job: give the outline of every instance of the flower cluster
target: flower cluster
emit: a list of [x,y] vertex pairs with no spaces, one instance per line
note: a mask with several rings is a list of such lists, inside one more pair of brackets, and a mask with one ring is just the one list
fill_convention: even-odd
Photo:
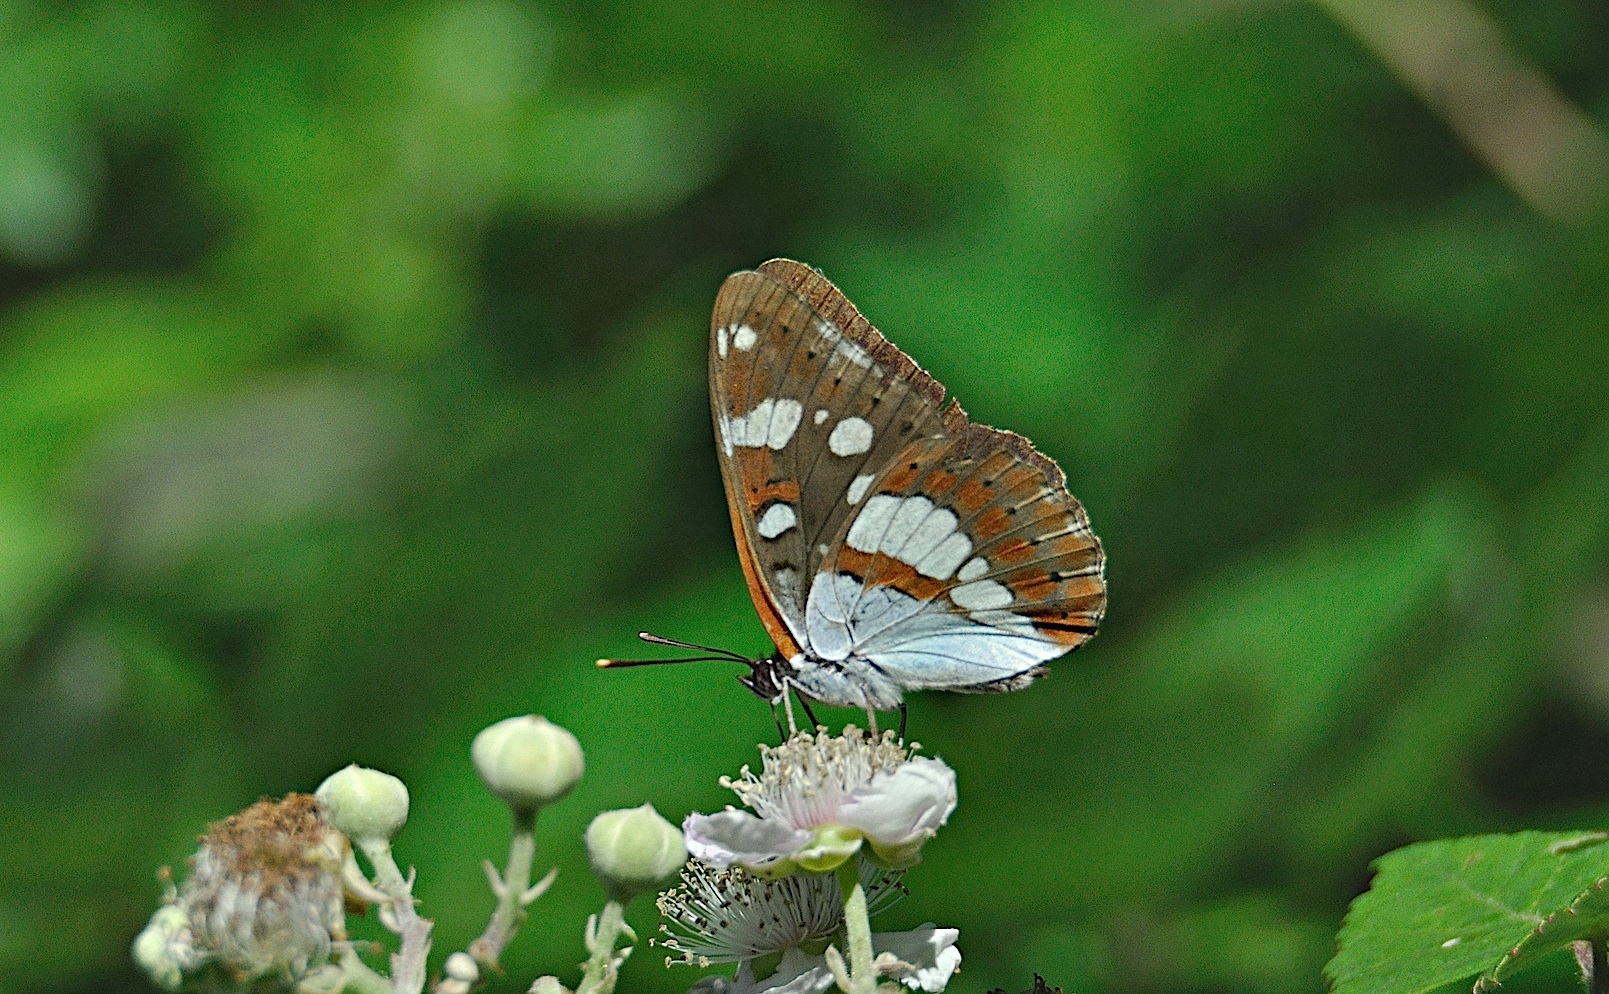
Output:
[[[599,813],[584,833],[588,860],[608,900],[585,924],[586,961],[575,994],[612,994],[637,941],[624,916],[627,903],[680,877],[680,883],[658,896],[667,961],[700,967],[735,963],[734,975],[704,977],[691,994],[824,994],[835,986],[846,994],[893,994],[901,985],[928,994],[942,993],[961,963],[957,930],[926,924],[911,931],[872,933],[870,920],[905,895],[904,878],[957,805],[955,772],[940,760],[914,755],[917,747],[848,726],[842,734],[798,733],[777,747],[762,747],[761,769],[721,780],[745,806],[685,818],[685,835],[648,805]],[[573,734],[529,714],[499,722],[478,735],[470,752],[482,780],[509,808],[513,824],[507,866],[484,865],[496,903],[484,933],[430,971],[433,922],[419,914],[412,870],[402,872],[391,846],[409,817],[410,794],[400,778],[352,765],[328,777],[315,793],[261,801],[209,827],[181,886],[166,885],[166,900],[133,943],[134,960],[164,990],[290,987],[306,992],[352,990],[379,994],[467,994],[481,985],[556,871],[532,883],[537,813],[570,793],[582,776],[585,761]],[[369,908],[398,941],[384,974],[369,965],[346,933],[345,913]],[[529,987],[538,994],[572,994],[556,977],[544,975]]]
[[[739,779],[722,778],[749,810],[730,807],[716,814],[690,814],[683,827],[692,861],[684,868],[680,885],[660,896],[662,944],[680,955],[669,961],[701,966],[737,962],[735,977],[707,977],[694,988],[695,994],[821,994],[836,983],[845,990],[870,988],[876,974],[926,992],[941,992],[961,963],[956,930],[926,925],[909,932],[870,934],[866,919],[894,903],[904,892],[902,874],[920,860],[920,850],[957,806],[955,772],[940,760],[917,756],[890,733],[872,737],[849,725],[841,735],[798,733],[779,747],[762,747],[762,771],[757,775],[745,766]],[[857,930],[870,942],[861,944],[865,962],[846,965],[838,946],[855,949]]]
[[[486,971],[498,971],[500,955],[558,871],[531,883],[538,812],[571,792],[585,771],[582,750],[572,733],[537,716],[529,715],[499,721],[476,737],[470,754],[485,785],[508,806],[513,822],[507,866],[484,865],[496,903],[485,931],[465,949],[448,953],[433,981],[427,961],[434,923],[419,913],[412,870],[402,872],[390,845],[407,822],[411,799],[405,783],[388,773],[352,765],[329,776],[313,795],[292,794],[279,801],[264,800],[212,826],[191,861],[189,877],[177,888],[164,869],[166,900],[132,944],[133,959],[162,989],[265,989],[276,985],[312,994],[349,990],[380,994],[446,994],[467,994],[481,985]],[[584,936],[589,955],[575,994],[611,994],[636,939],[624,916],[626,903],[669,883],[688,857],[681,832],[649,805],[598,814],[586,832],[588,859],[609,899],[586,923]],[[373,906],[380,924],[398,938],[386,975],[369,966],[346,935],[345,916],[349,908],[365,911]],[[571,994],[556,977],[539,977],[531,989],[552,994]]]

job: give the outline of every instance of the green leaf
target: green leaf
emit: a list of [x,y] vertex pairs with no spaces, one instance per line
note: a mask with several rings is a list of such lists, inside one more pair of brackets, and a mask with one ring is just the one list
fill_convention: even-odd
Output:
[[1400,849],[1378,859],[1372,888],[1353,903],[1339,936],[1339,951],[1325,969],[1335,994],[1417,994],[1474,978],[1474,990],[1485,989],[1574,942],[1609,937],[1609,849],[1603,846],[1609,832],[1549,833],[1530,831],[1511,835],[1491,835],[1427,842]]

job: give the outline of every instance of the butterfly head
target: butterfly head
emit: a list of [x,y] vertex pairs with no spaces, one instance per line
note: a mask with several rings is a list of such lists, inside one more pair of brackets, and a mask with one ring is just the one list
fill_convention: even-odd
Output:
[[736,677],[740,682],[758,697],[774,705],[780,702],[785,695],[788,684],[786,678],[792,667],[779,654],[759,659],[746,661],[750,669],[749,673]]

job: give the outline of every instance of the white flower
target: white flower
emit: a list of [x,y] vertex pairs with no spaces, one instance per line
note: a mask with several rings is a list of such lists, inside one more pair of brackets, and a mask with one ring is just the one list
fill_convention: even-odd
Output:
[[776,748],[762,747],[763,770],[758,778],[745,766],[740,781],[722,779],[754,813],[730,807],[713,815],[692,814],[683,822],[688,848],[694,857],[719,867],[740,866],[769,875],[785,875],[797,867],[816,872],[831,871],[868,843],[879,863],[900,870],[919,862],[921,845],[943,824],[956,805],[955,772],[940,760],[910,756],[889,732],[875,740],[849,725],[841,737],[800,733]]
[[[736,976],[706,976],[692,989],[697,994],[822,994],[835,983],[823,952],[830,943],[844,948],[842,898],[834,876],[799,874],[778,879],[757,876],[738,867],[719,869],[693,860],[684,868],[679,886],[659,896],[659,909],[668,922],[659,928],[666,937],[657,942],[680,954],[673,962],[700,966],[737,961]],[[879,974],[896,979],[912,989],[938,994],[958,968],[961,958],[955,929],[939,929],[930,924],[908,932],[871,934]],[[884,910],[904,895],[899,873],[884,871],[861,858],[858,867],[871,914]],[[756,961],[778,959],[764,977],[756,978]]]
[[[958,971],[962,956],[955,944],[959,930],[935,928],[930,922],[915,930],[896,933],[873,933],[872,942],[879,973],[896,979],[909,988],[935,994],[943,991],[951,977]],[[833,986],[834,980],[824,956],[807,954],[797,949],[785,950],[775,970],[764,979],[755,979],[750,963],[742,963],[733,978],[714,976],[703,978],[692,990],[692,994],[823,994]]]
[[943,991],[949,980],[959,969],[962,956],[955,944],[958,939],[958,929],[937,928],[930,922],[914,930],[897,933],[872,934],[873,953],[885,964],[881,972],[894,977],[908,987],[934,994]]
[[[745,962],[802,947],[818,953],[843,926],[843,900],[834,875],[801,874],[780,878],[759,877],[738,867],[718,868],[694,859],[682,869],[680,884],[658,896],[657,904],[666,921],[659,929],[667,937],[657,942],[681,955],[673,961],[702,967],[718,963]],[[858,865],[866,895],[869,915],[890,907],[905,894],[900,873],[884,871],[863,860]]]

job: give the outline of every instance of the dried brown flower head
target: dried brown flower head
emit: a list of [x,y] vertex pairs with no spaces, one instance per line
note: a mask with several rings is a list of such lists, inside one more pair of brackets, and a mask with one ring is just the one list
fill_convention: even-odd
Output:
[[328,958],[333,941],[345,938],[343,894],[340,869],[347,841],[329,825],[314,796],[294,793],[279,801],[262,799],[237,814],[211,825],[191,863],[191,873],[178,892],[178,903],[188,915],[197,951],[241,978],[279,974],[292,980]]

